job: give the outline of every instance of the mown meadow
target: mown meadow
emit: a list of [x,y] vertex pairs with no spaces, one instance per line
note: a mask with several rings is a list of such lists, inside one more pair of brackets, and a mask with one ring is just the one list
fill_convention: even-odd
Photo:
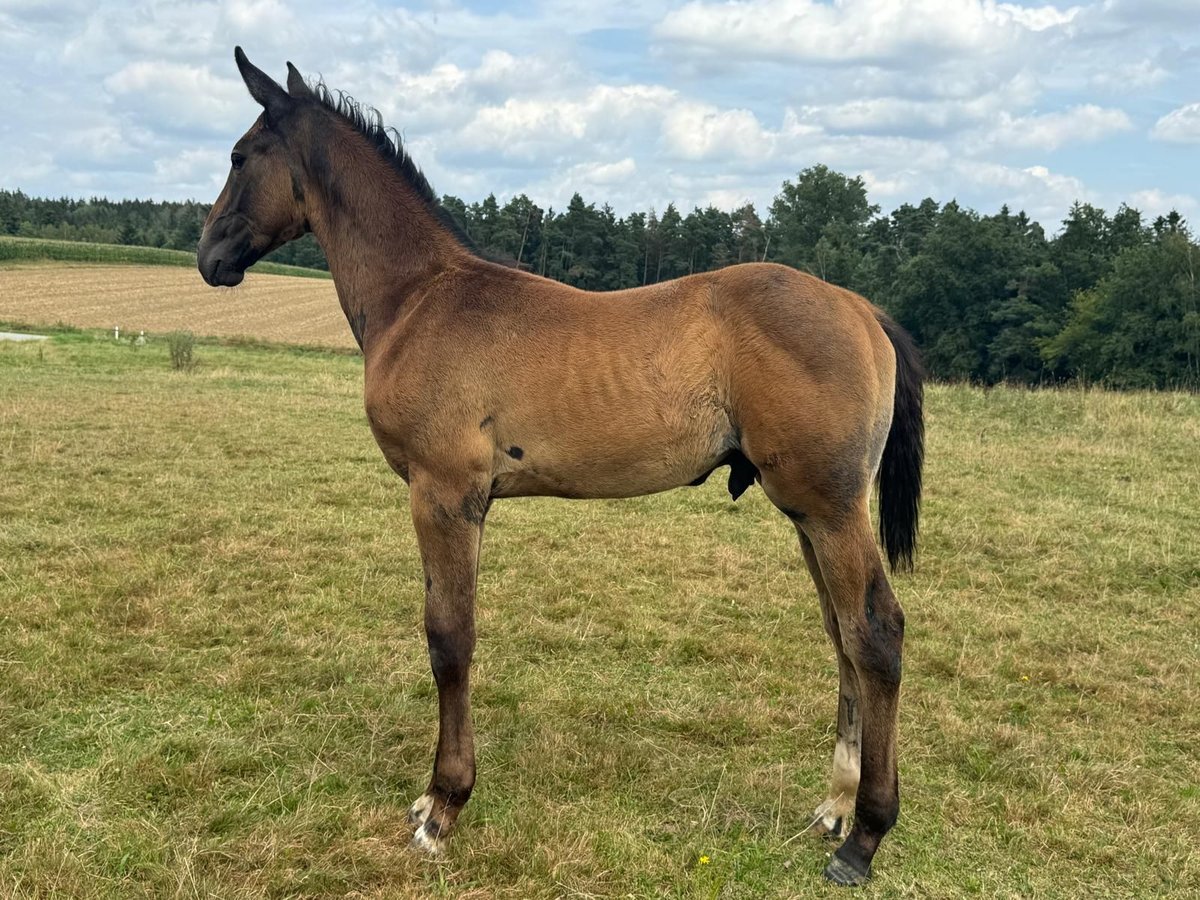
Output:
[[[496,503],[489,518],[482,567],[474,699],[480,781],[447,857],[433,862],[407,852],[406,808],[427,783],[437,711],[421,630],[422,580],[402,482],[387,469],[364,422],[358,355],[200,341],[192,371],[172,371],[162,337],[138,348],[104,333],[62,330],[42,344],[0,344],[0,892],[2,897],[845,897],[819,877],[830,848],[805,830],[824,793],[834,739],[837,672],[792,529],[755,488],[734,505],[715,476],[706,486],[626,501],[515,500]],[[1200,463],[1200,396],[932,386],[929,391],[927,491],[917,571],[893,579],[908,618],[901,724],[901,821],[877,856],[874,879],[858,897],[1180,897],[1200,895]]]

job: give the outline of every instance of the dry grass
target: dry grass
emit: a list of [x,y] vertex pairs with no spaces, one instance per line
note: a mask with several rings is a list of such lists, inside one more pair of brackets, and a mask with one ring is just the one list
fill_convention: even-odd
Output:
[[[481,780],[449,857],[435,864],[407,854],[404,810],[428,778],[436,703],[421,636],[421,579],[403,487],[378,456],[361,412],[361,360],[354,356],[200,345],[193,374],[171,372],[162,342],[136,351],[90,335],[60,335],[47,346],[0,345],[0,764],[0,895],[15,897],[844,897],[818,879],[828,849],[802,832],[823,792],[833,741],[836,671],[791,529],[756,489],[733,505],[718,484],[624,502],[503,501],[492,510],[483,560],[475,701]],[[1186,897],[1200,895],[1200,690],[1196,673],[1200,644],[1200,397],[1175,394],[1038,393],[936,386],[930,393],[928,491],[918,572],[895,582],[909,619],[901,735],[902,820],[878,856],[876,877],[860,896]]]
[[80,327],[109,328],[120,326],[125,333],[189,330],[206,335],[255,338],[288,343],[348,348],[356,347],[330,280],[249,273],[242,285],[231,289],[213,289],[205,284],[195,269],[164,266],[22,263],[0,266],[0,319],[39,325],[67,324]]

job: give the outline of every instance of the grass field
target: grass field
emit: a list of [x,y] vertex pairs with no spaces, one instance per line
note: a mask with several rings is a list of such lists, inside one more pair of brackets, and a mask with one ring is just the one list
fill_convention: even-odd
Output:
[[63,322],[75,326],[113,329],[117,325],[125,333],[189,330],[202,334],[229,337],[248,337],[288,343],[357,349],[330,280],[262,274],[253,269],[237,288],[212,288],[205,284],[193,264],[191,268],[156,265],[29,262],[0,265],[0,319],[42,326]]
[[[0,266],[23,262],[68,262],[186,267],[196,271],[196,253],[162,248],[14,237],[3,234],[0,238]],[[261,274],[287,275],[328,280],[332,276],[326,271],[263,261],[252,266],[250,271]]]
[[[804,831],[825,788],[832,746],[837,674],[791,528],[756,489],[733,505],[716,477],[703,487],[622,502],[502,501],[492,509],[483,559],[475,699],[480,781],[448,857],[435,863],[407,853],[406,805],[425,787],[435,734],[435,696],[421,635],[422,582],[403,487],[376,451],[361,409],[361,359],[352,355],[200,344],[193,373],[171,372],[160,340],[138,350],[92,333],[62,333],[43,345],[0,344],[0,887],[0,897],[846,897],[819,879],[829,849]],[[918,571],[894,581],[909,618],[901,719],[902,816],[860,897],[1183,897],[1200,895],[1200,684],[1200,465],[1200,397],[1177,394],[1038,393],[937,386],[930,389],[928,487]]]

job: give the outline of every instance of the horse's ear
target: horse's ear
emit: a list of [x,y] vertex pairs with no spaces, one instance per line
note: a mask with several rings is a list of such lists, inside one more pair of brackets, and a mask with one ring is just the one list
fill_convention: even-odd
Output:
[[269,117],[280,118],[292,105],[291,97],[277,83],[249,61],[239,45],[235,50],[235,60],[245,83],[251,95],[266,111]]
[[312,93],[300,73],[289,60],[287,63],[288,73],[287,85],[288,91],[292,98],[297,99],[303,99],[312,97]]

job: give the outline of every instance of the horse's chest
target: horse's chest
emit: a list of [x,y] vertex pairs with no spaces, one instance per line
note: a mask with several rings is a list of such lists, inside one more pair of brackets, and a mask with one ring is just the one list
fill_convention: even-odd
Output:
[[381,402],[368,392],[365,404],[366,415],[374,438],[388,464],[407,482],[409,478],[409,467],[414,454],[412,443],[413,428],[410,419],[413,413],[412,407],[395,401]]

